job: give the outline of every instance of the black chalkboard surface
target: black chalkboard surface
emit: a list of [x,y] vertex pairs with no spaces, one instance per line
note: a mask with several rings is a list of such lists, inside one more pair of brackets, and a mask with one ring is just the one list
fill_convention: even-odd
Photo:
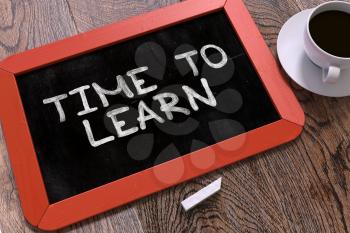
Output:
[[[17,76],[16,79],[50,204],[54,203],[138,172],[215,143],[274,122],[281,118],[276,110],[263,85],[224,11],[219,11],[120,43]],[[179,97],[178,110],[168,114],[161,110],[161,102],[152,98],[160,93],[171,93],[174,98]],[[107,90],[114,90],[118,87],[116,77],[125,82],[130,92],[125,91],[115,95],[105,95],[104,103],[96,90],[100,87]],[[145,121],[145,128],[141,129],[138,110],[141,102],[160,118]],[[141,87],[150,91],[145,94],[136,94],[138,90],[130,77],[126,73],[140,67],[149,68],[136,74],[138,80],[145,80]],[[121,112],[117,115],[118,121],[124,121],[123,130],[135,128],[137,131],[121,137],[114,125],[110,114],[117,111]],[[195,91],[198,95],[208,98],[207,103],[196,99],[197,109],[190,102],[183,86]],[[174,57],[189,51],[197,51],[190,57],[199,74],[185,58]],[[107,139],[104,143],[92,145],[88,138],[87,127],[95,140]],[[213,67],[209,64],[217,64],[225,58],[217,48],[221,48],[227,56],[227,60],[222,67]],[[58,113],[59,107],[50,98],[59,96],[64,115]],[[82,112],[84,108],[82,102],[85,95],[89,111]],[[209,89],[217,104],[209,103]],[[206,90],[204,80],[209,84]],[[204,47],[208,45],[215,45],[215,47]],[[132,92],[134,97],[127,96]],[[204,57],[200,50],[205,51]]]

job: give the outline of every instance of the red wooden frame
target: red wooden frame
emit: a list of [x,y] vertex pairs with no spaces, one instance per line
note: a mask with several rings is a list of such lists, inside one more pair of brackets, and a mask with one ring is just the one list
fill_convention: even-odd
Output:
[[[0,113],[2,125],[19,194],[24,214],[29,223],[41,229],[48,230],[55,230],[161,190],[266,150],[294,139],[301,133],[304,122],[304,114],[294,95],[284,80],[276,62],[241,0],[188,0],[152,12],[110,25],[82,34],[12,56],[0,62]],[[209,148],[205,148],[121,179],[51,205],[49,203],[29,130],[17,86],[15,76],[94,50],[173,25],[217,10],[224,10],[230,20],[281,117],[278,121],[224,141],[211,146],[217,152],[217,158],[214,165],[206,169],[199,169],[191,165],[191,158],[197,157],[197,161],[205,163]],[[155,178],[154,168],[164,177],[168,177],[167,169],[175,166],[181,160],[184,165],[184,174],[178,181],[169,184],[161,183]],[[220,147],[237,143],[244,138],[245,143],[241,148],[234,152],[223,151]]]

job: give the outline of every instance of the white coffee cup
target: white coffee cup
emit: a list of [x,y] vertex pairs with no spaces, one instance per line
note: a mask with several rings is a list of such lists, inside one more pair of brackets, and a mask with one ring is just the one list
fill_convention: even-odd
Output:
[[[342,11],[350,14],[350,3],[345,2],[341,1],[330,1],[322,4],[312,10],[308,18],[305,32],[304,37],[304,48],[307,55],[312,62],[322,68],[323,72],[323,82],[328,83],[335,83],[339,78],[343,69],[350,69],[350,57],[339,57],[331,54],[325,51],[316,44],[311,35],[309,27],[311,19],[317,15],[324,12],[329,11]],[[350,30],[350,24],[349,28],[343,30]],[[349,45],[350,47],[350,40]]]

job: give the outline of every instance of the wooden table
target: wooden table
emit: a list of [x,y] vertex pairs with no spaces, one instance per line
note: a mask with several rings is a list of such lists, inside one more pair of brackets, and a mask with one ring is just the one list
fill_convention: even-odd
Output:
[[[70,227],[63,232],[235,232],[350,232],[350,98],[327,98],[318,96],[303,90],[295,84],[290,82],[306,113],[306,126],[301,136],[293,142],[241,162],[127,205]],[[92,29],[128,17],[176,2],[176,0],[147,1],[107,0],[100,1],[86,0],[0,0],[0,58]],[[246,0],[245,3],[273,53],[276,54],[276,39],[281,26],[290,17],[301,10],[313,7],[323,1],[317,0]],[[27,224],[22,215],[10,166],[4,138],[0,135],[0,229],[3,233],[24,232],[38,232]],[[181,200],[220,176],[223,176],[223,190],[209,201],[188,213],[184,212],[179,204]]]

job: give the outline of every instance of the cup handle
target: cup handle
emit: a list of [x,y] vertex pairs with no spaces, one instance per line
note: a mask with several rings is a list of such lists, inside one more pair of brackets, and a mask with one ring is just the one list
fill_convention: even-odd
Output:
[[341,69],[339,67],[330,65],[328,69],[323,69],[323,82],[326,83],[335,83],[338,79],[339,78],[341,73]]

